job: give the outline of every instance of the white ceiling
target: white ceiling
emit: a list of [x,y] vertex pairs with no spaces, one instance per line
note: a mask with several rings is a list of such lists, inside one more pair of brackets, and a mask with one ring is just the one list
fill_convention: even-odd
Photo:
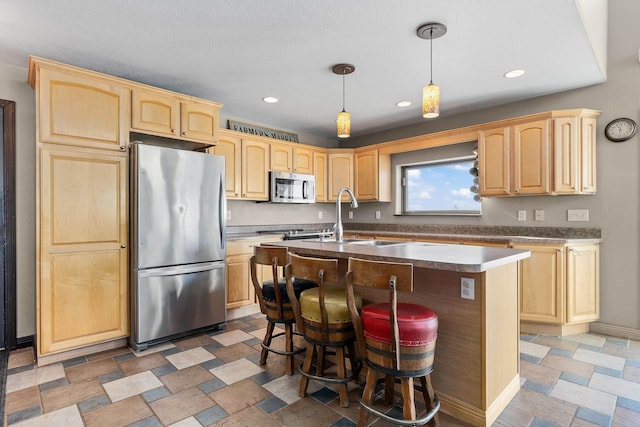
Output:
[[[276,128],[330,138],[335,138],[335,117],[342,107],[342,77],[331,73],[332,65],[345,62],[355,64],[356,72],[346,77],[346,109],[352,114],[352,137],[422,121],[420,104],[422,87],[429,82],[429,41],[416,37],[416,28],[427,22],[441,22],[448,26],[447,35],[433,41],[433,81],[441,87],[441,117],[603,82],[606,77],[606,0],[329,0],[315,1],[293,0],[0,0],[0,62],[26,67],[31,54],[223,103],[223,115]],[[515,68],[526,69],[525,77],[505,80],[503,72]],[[281,101],[275,105],[261,102],[264,96],[277,96]],[[407,109],[394,106],[401,99],[413,102]]]

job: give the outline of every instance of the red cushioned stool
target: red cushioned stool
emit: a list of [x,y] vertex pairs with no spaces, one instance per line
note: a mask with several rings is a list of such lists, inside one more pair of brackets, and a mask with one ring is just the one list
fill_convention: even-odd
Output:
[[[440,405],[431,385],[430,374],[433,370],[434,356],[438,325],[438,319],[436,313],[424,306],[409,303],[397,302],[397,291],[413,291],[413,266],[409,263],[393,263],[350,258],[346,279],[347,299],[350,313],[355,330],[358,356],[366,363],[368,370],[362,397],[358,426],[366,426],[368,414],[372,413],[394,424],[411,426],[429,423],[436,426],[440,423],[437,415]],[[380,374],[384,376],[385,388],[385,405],[392,405],[397,378],[401,386],[403,413],[403,419],[393,417],[374,408],[373,403],[374,391]],[[366,305],[359,312],[354,297],[354,286],[366,287],[387,294],[389,302]],[[417,419],[415,395],[416,388],[422,393],[426,407],[426,413]],[[414,378],[420,379],[420,385],[414,383]],[[376,295],[368,290],[367,296]]]

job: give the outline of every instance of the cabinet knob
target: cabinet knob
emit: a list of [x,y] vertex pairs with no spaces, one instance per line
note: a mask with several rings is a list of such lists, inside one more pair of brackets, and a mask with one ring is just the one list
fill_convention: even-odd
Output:
[[520,193],[518,192],[521,190],[517,189],[515,191],[516,193]]
[[172,134],[173,133],[176,133],[176,129],[171,129]]
[[126,146],[122,145],[120,145],[120,150],[123,150],[123,152],[126,148]]
[[502,191],[506,194],[508,193],[508,190],[507,191],[506,189]]
[[124,244],[122,244],[121,247],[123,249],[125,249],[127,246]]
[[183,130],[182,135],[187,135],[187,133],[188,132],[184,131]]
[[576,186],[572,186],[572,188],[571,186],[572,190],[576,190]]

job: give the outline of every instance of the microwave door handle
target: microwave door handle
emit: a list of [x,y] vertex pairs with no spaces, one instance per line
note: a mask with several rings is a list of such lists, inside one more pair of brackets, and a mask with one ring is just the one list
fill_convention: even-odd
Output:
[[304,180],[302,184],[302,193],[303,199],[308,199],[308,181]]

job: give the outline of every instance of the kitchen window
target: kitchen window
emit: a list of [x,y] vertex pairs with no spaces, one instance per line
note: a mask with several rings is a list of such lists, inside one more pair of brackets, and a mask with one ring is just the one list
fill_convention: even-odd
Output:
[[464,215],[477,216],[481,215],[481,203],[480,198],[477,194],[477,173],[475,156],[467,156],[458,158],[411,164],[400,165],[401,181],[401,215]]

